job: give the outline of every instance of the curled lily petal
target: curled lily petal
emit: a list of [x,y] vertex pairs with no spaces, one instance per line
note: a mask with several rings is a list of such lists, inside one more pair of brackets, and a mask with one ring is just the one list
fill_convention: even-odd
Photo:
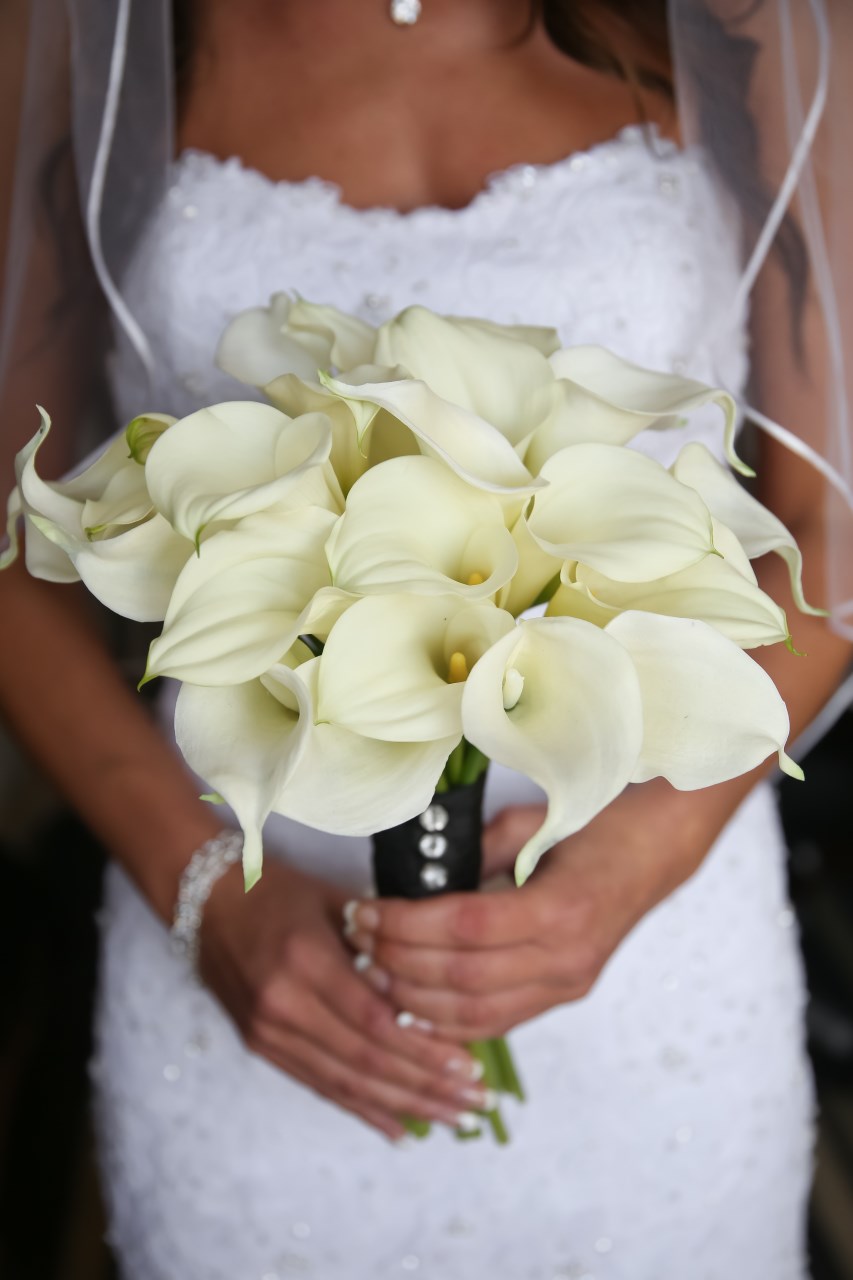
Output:
[[543,486],[525,468],[509,441],[494,427],[472,412],[440,398],[424,382],[406,379],[371,383],[353,383],[346,380],[321,377],[321,382],[353,406],[362,439],[381,408],[396,418],[416,436],[423,451],[442,460],[463,479],[476,487],[500,494],[518,495],[530,493]]
[[795,603],[801,612],[824,617],[825,611],[810,606],[804,598],[802,584],[802,556],[792,535],[777,517],[743,488],[725,467],[720,465],[707,448],[699,442],[693,442],[683,448],[671,470],[675,477],[698,492],[714,516],[732,530],[751,560],[771,552],[778,553],[787,564]]
[[512,579],[499,593],[496,599],[498,606],[517,616],[538,602],[543,592],[558,579],[563,565],[563,560],[545,551],[531,535],[526,519],[522,513],[513,523],[512,534],[518,558],[518,567]]
[[647,583],[626,583],[612,580],[585,565],[565,566],[561,588],[549,604],[548,615],[581,617],[603,626],[619,613],[633,610],[705,621],[744,649],[789,641],[789,633],[784,612],[757,584],[748,562],[739,558],[739,543],[725,527],[715,522],[715,544],[722,555],[710,556],[679,572]]
[[781,770],[800,779],[803,771],[783,751],[790,730],[787,709],[768,673],[735,644],[702,621],[627,611],[608,624],[606,633],[623,645],[635,664],[642,696],[644,729],[642,749],[632,780],[638,783],[661,775],[679,790],[692,790],[720,783],[746,773],[777,751]]
[[334,528],[326,549],[334,583],[345,590],[365,594],[381,591],[454,592],[471,597],[490,597],[510,580],[519,562],[512,536],[505,527],[502,506],[493,496],[470,487],[438,460],[417,456],[390,460],[368,471],[351,490],[344,515]]
[[613,446],[588,444],[572,446],[553,456],[541,471],[549,486],[536,494],[527,523],[532,536],[546,552],[563,560],[578,560],[606,575],[627,582],[647,581],[688,567],[713,551],[711,515],[696,492],[676,481],[660,464],[634,451]]
[[563,350],[550,357],[554,374],[566,383],[563,396],[556,399],[552,417],[543,424],[541,435],[532,442],[528,454],[528,464],[536,471],[557,448],[578,441],[577,431],[589,432],[583,437],[590,442],[625,444],[641,431],[650,427],[661,429],[679,426],[683,416],[710,403],[716,404],[723,413],[724,447],[732,466],[748,476],[753,472],[735,455],[734,442],[737,425],[737,412],[734,400],[727,392],[680,376],[655,372],[626,361],[604,348],[593,346],[580,346]]
[[171,590],[193,547],[154,512],[146,489],[144,468],[129,457],[124,432],[113,438],[92,463],[67,480],[54,483],[43,481],[36,471],[36,457],[51,425],[43,410],[40,429],[16,459],[18,487],[10,503],[9,524],[12,541],[3,563],[11,562],[17,552],[14,537],[17,518],[23,513],[26,526],[26,563],[31,574],[51,581],[68,582],[81,578],[92,593],[114,612],[138,621],[159,621],[164,616]]
[[581,828],[622,791],[635,769],[643,737],[642,712],[638,680],[630,655],[604,631],[574,618],[526,619],[487,650],[467,679],[462,704],[464,736],[490,758],[528,776],[546,792],[549,810],[544,824],[523,848],[516,864],[516,880],[524,882],[545,850]]
[[484,651],[501,635],[514,626],[512,617],[488,602],[468,602],[457,595],[387,595],[365,596],[348,609],[331,630],[323,655],[318,688],[318,719],[342,725],[366,736],[393,742],[422,742],[461,736],[460,706],[464,679]]
[[[368,836],[411,819],[429,805],[448,756],[458,742],[458,735],[439,740],[413,743],[388,742],[360,735],[340,725],[322,721],[309,727],[301,760],[280,791],[274,805],[274,811],[322,831],[349,836]],[[308,686],[312,700],[316,703],[320,667],[323,657],[299,665],[294,674]],[[276,670],[260,678],[268,689],[280,678]]]
[[357,427],[350,406],[321,384],[308,382],[291,373],[277,378],[262,389],[273,405],[292,418],[311,413],[322,412],[330,419],[332,434],[330,460],[344,495],[367,468],[368,458],[360,447]]
[[146,679],[169,676],[199,684],[223,685],[249,681],[280,660],[300,633],[303,613],[319,591],[330,586],[330,577],[323,549],[336,517],[318,507],[280,514],[267,511],[248,518],[235,529],[215,533],[187,563],[176,582],[161,636],[151,644]]
[[291,373],[308,380],[316,380],[317,369],[327,367],[330,361],[331,343],[326,335],[310,331],[298,333],[291,330],[289,321],[293,303],[286,293],[277,293],[271,298],[269,306],[253,308],[241,313],[231,322],[220,340],[215,357],[217,365],[228,374],[249,385],[262,387],[282,374]]
[[73,552],[74,565],[83,583],[94,596],[115,613],[138,622],[160,622],[165,617],[175,585],[182,570],[194,554],[193,544],[178,535],[162,517],[155,513],[152,517],[113,537],[82,544]]
[[495,427],[514,445],[531,433],[546,412],[554,375],[543,352],[497,325],[488,325],[460,318],[444,318],[422,307],[412,306],[381,327],[377,334],[375,362],[381,365],[402,367],[413,378],[425,382],[436,396],[469,411]]
[[286,668],[274,668],[278,696],[274,696],[256,680],[222,688],[199,687],[185,682],[179,691],[175,715],[175,729],[178,746],[192,769],[231,806],[244,832],[243,868],[247,891],[260,879],[262,864],[262,826],[301,756],[313,714],[306,685]]
[[144,465],[155,441],[178,420],[170,415],[155,413],[147,413],[134,418],[124,432],[129,455],[136,463]]
[[331,448],[331,424],[324,414],[310,414],[291,420],[273,407],[255,402],[227,402],[192,414],[176,423],[153,444],[145,468],[149,490],[155,505],[179,533],[197,542],[205,527],[217,520],[235,520],[274,506],[324,505],[337,511],[341,497],[330,489],[327,464]]

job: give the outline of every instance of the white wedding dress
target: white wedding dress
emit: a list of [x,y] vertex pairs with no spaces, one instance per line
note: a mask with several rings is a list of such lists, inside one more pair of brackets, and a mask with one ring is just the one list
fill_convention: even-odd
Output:
[[[165,931],[119,869],[107,874],[97,1051],[93,1064],[111,1235],[126,1280],[390,1280],[410,1274],[430,1280],[796,1280],[805,1277],[804,1209],[811,1169],[813,1097],[803,1046],[804,983],[785,883],[784,854],[771,788],[755,790],[692,879],[642,921],[611,960],[591,995],[520,1028],[511,1038],[531,1102],[506,1108],[514,1142],[505,1150],[436,1132],[428,1142],[398,1149],[245,1050],[227,1017],[172,956]],[[462,210],[354,211],[323,182],[275,183],[233,161],[190,152],[176,162],[171,190],[138,251],[126,286],[132,304],[155,339],[157,394],[147,395],[120,340],[111,370],[115,399],[124,420],[146,408],[182,415],[206,403],[248,395],[212,365],[217,338],[231,316],[286,288],[379,322],[412,302],[444,312],[554,325],[565,343],[600,343],[653,368],[680,370],[738,389],[747,369],[745,329],[727,313],[737,276],[736,221],[714,196],[700,151],[683,152],[632,127],[610,142],[550,166],[512,168]],[[369,842],[330,838],[276,819],[269,824],[267,850],[362,892],[369,886]],[[487,792],[490,810],[534,794],[529,782],[496,770]],[[667,459],[682,441],[649,432],[639,444]],[[689,428],[720,450],[715,410]]]

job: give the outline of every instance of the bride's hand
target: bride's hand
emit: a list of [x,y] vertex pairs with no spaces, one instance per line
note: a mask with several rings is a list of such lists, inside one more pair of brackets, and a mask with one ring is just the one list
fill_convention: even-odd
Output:
[[343,895],[329,885],[269,857],[260,883],[245,896],[239,865],[217,882],[205,909],[201,937],[201,974],[237,1025],[248,1047],[321,1095],[352,1112],[394,1140],[405,1133],[398,1116],[408,1115],[456,1125],[460,1114],[482,1105],[482,1087],[474,1084],[475,1066],[470,1056],[456,1045],[397,1022],[395,1009],[364,982],[353,969],[353,957],[341,937]]
[[[669,796],[655,784],[630,789],[587,827],[546,854],[528,883],[520,890],[510,885],[488,893],[451,895],[428,902],[379,901],[359,904],[352,943],[374,960],[365,976],[400,1008],[433,1022],[441,1035],[463,1042],[501,1035],[550,1008],[586,996],[615,949],[640,918],[696,870],[711,840],[691,821],[665,821]],[[526,839],[542,824],[541,807],[513,807],[501,812],[484,834],[485,863],[488,871],[509,870]]]

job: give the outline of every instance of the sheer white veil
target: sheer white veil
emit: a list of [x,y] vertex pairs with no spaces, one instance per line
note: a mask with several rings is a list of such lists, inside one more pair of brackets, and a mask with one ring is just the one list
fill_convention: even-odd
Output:
[[[707,149],[722,183],[747,212],[742,284],[731,301],[733,315],[743,314],[768,273],[781,271],[788,279],[789,319],[752,351],[758,372],[744,413],[810,463],[822,475],[829,550],[827,581],[833,626],[853,639],[853,167],[853,7],[848,0],[668,0],[682,136]],[[145,219],[164,191],[174,147],[174,45],[169,0],[31,0],[29,37],[0,326],[0,393],[5,486],[12,453],[33,433],[35,401],[47,401],[67,445],[62,461],[70,463],[87,448],[78,423],[97,371],[99,317],[108,307],[145,368],[151,367],[149,338],[121,292],[124,269]],[[774,395],[774,370],[800,368],[808,413]],[[744,132],[738,97],[748,104],[751,129]]]

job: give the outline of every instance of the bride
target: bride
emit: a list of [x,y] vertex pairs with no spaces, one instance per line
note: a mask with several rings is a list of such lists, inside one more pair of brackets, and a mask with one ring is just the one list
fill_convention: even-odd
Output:
[[[222,825],[99,645],[73,595],[11,571],[0,584],[16,626],[3,628],[0,691],[8,719],[115,856],[106,884],[95,1084],[111,1238],[126,1280],[378,1280],[416,1272],[428,1280],[718,1280],[736,1274],[795,1280],[805,1277],[804,1210],[810,1178],[813,1097],[801,1033],[805,989],[785,886],[784,849],[766,770],[701,793],[679,794],[660,780],[631,788],[584,831],[554,848],[525,888],[417,904],[371,900],[367,844],[321,835],[276,818],[268,826],[264,879],[246,898],[235,867],[214,881],[202,915],[199,987],[169,946],[168,928],[187,861]],[[555,326],[565,344],[598,342],[633,360],[744,391],[748,351],[789,350],[794,327],[808,359],[820,356],[792,226],[753,296],[750,339],[743,311],[731,312],[742,268],[741,212],[713,178],[708,154],[679,135],[664,0],[512,1],[394,0],[183,1],[174,5],[178,138],[167,189],[136,238],[121,281],[121,300],[148,341],[153,375],[146,382],[128,326],[116,325],[107,364],[116,424],[147,408],[182,416],[200,405],[250,394],[214,366],[214,349],[230,317],[284,288],[380,322],[413,301],[439,311]],[[55,314],[56,340],[21,359],[6,389],[21,429],[4,434],[8,461],[29,432],[33,389],[66,426],[82,380],[98,334],[76,322],[73,309]],[[796,616],[794,635],[808,662],[774,651],[762,658],[790,707],[794,736],[825,702],[850,658],[849,645],[818,619]],[[488,1101],[465,1042],[510,1031],[531,1101],[511,1114],[512,1146],[457,1141],[450,1131]],[[810,598],[823,599],[822,490],[810,471],[778,447],[763,448],[760,493],[800,541]],[[486,868],[505,872],[541,816],[539,795],[525,780],[495,769],[487,793]],[[774,361],[767,412],[824,413],[821,393],[794,358]],[[764,560],[760,582],[795,615],[783,564]],[[724,85],[734,129],[750,130],[745,82]],[[428,1142],[409,1144],[399,1118],[405,1113],[439,1122]],[[699,417],[687,429],[719,450],[715,419]],[[668,462],[671,438],[646,432],[639,445]]]

